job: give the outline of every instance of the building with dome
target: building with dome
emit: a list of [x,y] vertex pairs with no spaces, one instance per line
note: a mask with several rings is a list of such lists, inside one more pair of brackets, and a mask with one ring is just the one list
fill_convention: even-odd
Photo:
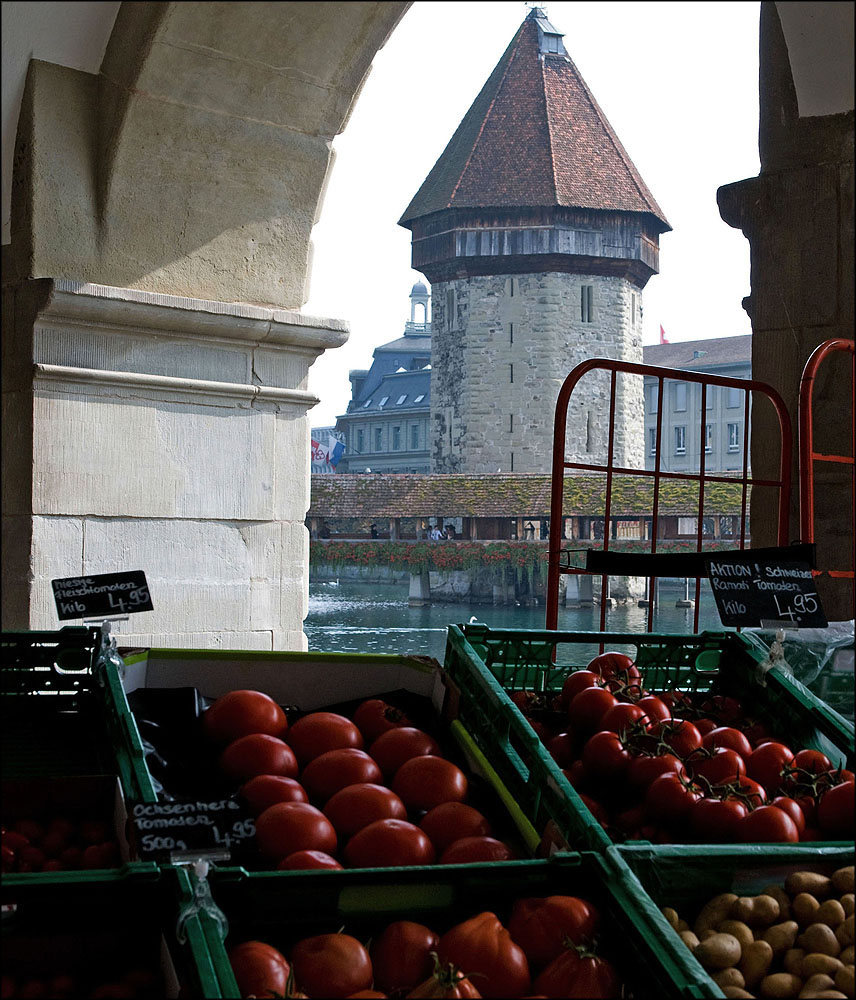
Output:
[[[595,356],[642,363],[642,289],[658,268],[660,234],[672,228],[565,50],[562,35],[539,8],[532,9],[399,222],[412,233],[412,267],[427,276],[432,286],[431,471],[438,473],[550,472],[555,403],[562,381],[579,362]],[[570,460],[591,463],[606,459],[610,404],[608,377],[597,375],[580,383],[571,400],[566,453]],[[621,378],[616,401],[614,463],[639,468],[644,458],[642,379]]]
[[418,280],[410,292],[410,321],[406,321],[403,336],[374,349],[372,366],[367,370],[351,370],[349,374],[353,394],[346,413],[337,419],[336,431],[346,447],[336,469],[337,473],[428,473],[430,469],[429,427],[431,360],[430,292],[424,282]]

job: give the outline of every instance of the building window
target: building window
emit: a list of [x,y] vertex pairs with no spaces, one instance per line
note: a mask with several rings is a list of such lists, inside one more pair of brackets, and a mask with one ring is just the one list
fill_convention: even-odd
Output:
[[509,364],[510,383],[513,383],[514,381],[513,363]]
[[401,426],[393,426],[392,431],[392,446],[393,450],[401,450]]
[[396,405],[401,405],[404,403],[407,398],[407,394],[402,394],[397,400]]
[[376,427],[374,433],[374,449],[376,453],[382,451],[383,439],[383,429],[380,427]]
[[744,391],[738,388],[728,387],[727,390],[727,397],[726,406],[729,408],[733,408],[741,406],[743,401],[742,398]]
[[454,289],[446,289],[446,306],[445,325],[447,331],[452,331],[457,328],[456,317],[456,293]]
[[682,425],[674,427],[675,435],[675,455],[682,455],[686,453],[686,427]]
[[705,453],[711,453],[713,450],[713,423],[705,423]]
[[365,430],[361,428],[357,430],[356,439],[356,450],[358,454],[362,454],[365,450]]
[[656,455],[656,428],[649,428],[648,434],[649,440],[649,455]]
[[658,412],[658,394],[659,390],[657,382],[646,387],[647,399],[647,412],[654,414]]
[[631,320],[632,326],[636,327],[637,319],[637,297],[636,293],[631,293]]
[[514,422],[513,413],[512,413],[510,414],[509,415],[509,432],[513,432],[514,428]]
[[419,428],[418,424],[411,425],[410,440],[410,446],[411,450],[418,450],[419,446]]
[[706,401],[705,408],[708,410],[713,409],[714,403],[715,386],[706,386]]
[[420,403],[424,400],[425,396],[424,394],[418,394],[414,399],[414,404],[416,404]]
[[584,324],[593,322],[593,286],[589,285],[582,285],[580,290],[581,292],[581,320]]
[[367,408],[371,405],[372,401],[372,398],[368,398],[363,405],[363,408]]
[[509,343],[513,345],[514,339],[513,323],[509,323]]
[[679,413],[687,410],[687,383],[683,382],[676,382],[674,385],[674,410]]
[[740,425],[736,423],[728,423],[727,427],[728,437],[728,451],[733,452],[738,450],[740,446]]
[[385,406],[389,399],[389,395],[382,397],[379,402],[379,408],[381,408]]

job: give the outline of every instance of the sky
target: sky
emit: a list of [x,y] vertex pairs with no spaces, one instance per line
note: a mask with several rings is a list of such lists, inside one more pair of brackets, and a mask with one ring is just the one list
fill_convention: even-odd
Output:
[[[758,174],[758,2],[553,2],[542,4],[552,24],[564,34],[564,45],[673,228],[660,239],[660,271],[644,289],[643,344],[658,343],[661,324],[670,342],[749,334],[752,328],[740,302],[750,291],[748,241],[721,219],[716,203],[717,187]],[[312,427],[332,425],[350,399],[349,369],[370,368],[374,348],[401,336],[410,315],[410,290],[424,276],[410,267],[410,233],[396,223],[441,153],[529,11],[520,0],[463,2],[416,0],[378,53],[343,133],[333,141],[335,157],[318,223],[314,227],[310,295],[302,311],[311,316],[346,319],[351,331],[348,343],[321,356],[310,369],[309,387],[322,401],[309,412]]]

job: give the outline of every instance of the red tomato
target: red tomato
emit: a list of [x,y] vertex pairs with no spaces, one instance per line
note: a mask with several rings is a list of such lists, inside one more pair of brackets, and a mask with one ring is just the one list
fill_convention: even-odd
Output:
[[672,754],[664,754],[659,756],[651,756],[643,755],[631,757],[626,770],[626,777],[631,786],[641,790],[646,789],[656,778],[665,773],[674,772],[682,774],[686,777],[686,771],[680,759]]
[[568,718],[573,729],[583,733],[590,734],[602,729],[601,721],[608,710],[619,702],[612,693],[600,687],[590,687],[583,690],[577,694],[569,704],[568,709]]
[[444,966],[437,961],[430,977],[405,995],[409,998],[440,998],[440,1000],[457,1000],[457,998],[478,998],[482,995],[466,975],[451,964]]
[[748,807],[742,802],[732,798],[722,800],[713,798],[702,797],[693,806],[689,815],[690,830],[696,839],[703,842],[730,843],[736,839],[736,824],[748,813]]
[[433,963],[431,952],[436,950],[440,937],[429,927],[413,921],[399,920],[389,924],[372,941],[370,950],[375,986],[387,993],[400,992],[411,989],[423,982],[431,974]]
[[701,710],[710,715],[717,717],[727,724],[733,722],[741,716],[743,709],[739,700],[730,696],[718,694],[703,701],[701,705]]
[[362,702],[353,713],[353,721],[361,732],[366,746],[370,746],[373,741],[384,732],[394,728],[413,725],[405,713],[379,698],[373,698]]
[[444,964],[450,963],[462,970],[478,984],[478,989],[483,997],[518,997],[528,992],[531,984],[528,963],[524,951],[512,939],[508,931],[493,912],[484,912],[456,925],[441,936],[437,951],[440,962]]
[[472,836],[459,839],[453,842],[441,855],[438,863],[442,865],[449,864],[466,864],[480,862],[492,862],[514,860],[516,856],[513,850],[505,843],[489,836]]
[[645,801],[649,814],[659,822],[675,824],[687,818],[695,803],[703,796],[698,786],[685,783],[677,772],[668,772],[655,779],[647,789]]
[[398,768],[392,783],[392,789],[410,811],[427,811],[444,802],[465,800],[468,789],[468,779],[461,769],[443,757],[430,755],[411,758]]
[[601,678],[599,674],[590,670],[576,670],[569,675],[564,682],[559,697],[559,704],[566,708],[576,695],[581,691],[589,687],[599,686]]
[[826,834],[836,839],[853,839],[854,831],[854,790],[856,786],[852,781],[846,781],[827,790],[821,797],[817,807],[817,819],[820,829]]
[[630,754],[618,733],[610,730],[603,730],[590,737],[584,745],[582,753],[582,760],[588,774],[595,779],[601,778],[607,780],[616,778],[623,774],[627,767],[630,760]]
[[589,776],[585,765],[581,759],[572,762],[570,766],[563,769],[563,774],[574,788],[578,789],[584,789],[588,783]]
[[693,723],[696,727],[702,736],[703,740],[706,735],[718,727],[718,723],[709,718],[700,718],[693,720]]
[[546,744],[546,748],[560,768],[568,767],[572,764],[576,756],[576,746],[577,742],[574,736],[569,732],[565,731],[557,734],[548,740]]
[[774,742],[768,742],[755,749],[746,762],[748,776],[762,785],[769,795],[780,788],[783,782],[783,772],[791,766],[794,756],[791,750],[782,743]]
[[529,717],[533,711],[544,707],[545,696],[529,690],[519,690],[510,693],[509,696],[511,700],[524,716]]
[[297,986],[311,996],[333,998],[344,998],[360,990],[371,988],[372,981],[372,968],[369,954],[359,940],[345,933],[320,934],[302,940],[293,946],[290,956]]
[[449,801],[438,805],[426,813],[418,825],[430,838],[438,854],[442,853],[450,844],[464,837],[483,836],[491,836],[492,832],[490,823],[482,813],[466,803],[455,801]]
[[202,723],[208,738],[219,743],[230,743],[243,736],[255,733],[261,733],[282,738],[288,727],[285,711],[271,698],[262,692],[250,690],[234,690],[218,698],[202,715]]
[[669,746],[675,754],[682,759],[686,759],[692,752],[702,745],[702,737],[694,725],[686,720],[661,721],[653,722],[648,731],[650,735],[661,740]]
[[647,715],[651,722],[662,720],[664,721],[672,718],[672,713],[670,707],[659,697],[655,695],[648,695],[639,699],[635,704],[644,711],[645,715]]
[[710,749],[721,746],[735,750],[745,761],[752,753],[752,747],[748,739],[740,730],[729,727],[718,727],[705,734],[702,741],[703,748]]
[[584,805],[588,808],[597,822],[604,827],[608,824],[609,818],[606,808],[597,800],[585,794],[579,793],[579,796]]
[[698,750],[688,758],[686,763],[694,779],[704,778],[712,785],[722,784],[737,778],[746,773],[746,766],[743,759],[737,751],[724,746],[718,746],[708,755],[708,751]]
[[550,963],[535,980],[532,990],[547,997],[564,998],[616,998],[621,996],[621,982],[613,966],[607,961],[592,953],[579,954],[573,948],[565,948],[563,952]]
[[261,774],[252,778],[240,787],[239,794],[249,806],[254,815],[257,815],[273,804],[286,801],[297,801],[308,802],[308,796],[305,789],[296,779],[280,775]]
[[597,674],[603,679],[607,679],[617,674],[629,678],[638,679],[640,675],[631,658],[624,654],[616,652],[604,652],[594,657],[589,663],[586,669]]
[[309,761],[332,749],[350,748],[363,749],[364,743],[360,731],[352,721],[336,713],[320,711],[308,714],[299,719],[289,728],[287,737],[300,765],[305,766]]
[[369,749],[369,753],[378,764],[386,778],[392,778],[403,763],[417,756],[440,755],[441,749],[438,743],[428,734],[414,727],[400,727],[389,731],[376,739]]
[[232,782],[243,783],[258,775],[281,775],[296,779],[298,772],[297,760],[290,746],[275,736],[263,734],[251,734],[241,737],[228,745],[220,755],[219,764],[222,771]]
[[335,854],[338,842],[335,829],[321,811],[308,803],[296,802],[283,802],[271,806],[256,818],[256,841],[260,851],[266,858],[279,860],[299,850],[319,850],[331,855]]
[[794,756],[791,766],[797,768],[808,771],[815,774],[821,774],[832,769],[832,764],[828,757],[820,751],[812,749],[804,749],[797,752]]
[[301,773],[300,780],[313,800],[324,803],[338,791],[350,785],[382,782],[383,776],[376,762],[365,751],[351,747],[347,747],[325,752],[309,762]]
[[767,803],[768,797],[764,788],[756,781],[742,774],[733,784],[737,787],[738,796],[744,800],[748,798],[751,808]]
[[405,805],[393,791],[387,787],[376,783],[354,783],[341,789],[332,796],[322,810],[334,827],[339,837],[344,841],[364,827],[379,819],[407,819],[407,811]]
[[791,818],[797,827],[798,831],[801,837],[806,827],[806,816],[798,802],[794,798],[783,796],[778,796],[772,800],[770,804],[785,811]]
[[600,914],[593,904],[579,897],[562,895],[516,899],[507,926],[512,939],[524,950],[531,967],[543,967],[563,951],[565,938],[578,945],[592,940],[600,926]]
[[275,948],[261,941],[250,940],[241,943],[229,950],[228,956],[241,997],[268,997],[285,996],[290,967],[285,957]]
[[393,867],[408,865],[429,865],[436,861],[436,853],[428,836],[416,826],[404,820],[382,819],[369,824],[349,839],[345,847],[344,856],[349,866],[358,868]]
[[738,822],[735,829],[737,840],[744,843],[799,842],[799,831],[795,822],[785,811],[772,805],[763,805],[750,812]]
[[636,723],[648,718],[644,709],[635,703],[618,703],[607,710],[601,721],[601,729],[610,730],[620,734],[628,730]]
[[277,863],[276,870],[342,870],[343,866],[332,856],[324,852],[316,850],[301,850],[289,854]]

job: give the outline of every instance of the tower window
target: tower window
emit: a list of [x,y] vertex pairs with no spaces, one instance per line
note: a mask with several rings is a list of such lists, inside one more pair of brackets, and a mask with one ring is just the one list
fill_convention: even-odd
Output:
[[681,425],[674,427],[675,437],[675,455],[682,455],[686,453],[686,427]]
[[713,449],[713,423],[705,423],[705,453],[711,453]]
[[637,297],[635,293],[631,293],[631,324],[635,327],[637,320]]
[[593,322],[593,286],[589,285],[581,285],[581,296],[580,302],[581,308],[581,320],[584,324]]
[[740,446],[740,426],[736,423],[727,423],[728,443],[728,451],[730,452],[737,451]]
[[509,415],[509,432],[513,432],[514,428],[514,422],[513,413],[512,413],[510,414]]
[[456,314],[457,303],[456,300],[456,293],[454,289],[446,289],[446,309],[445,324],[447,332],[457,329]]
[[649,455],[656,455],[656,428],[649,428]]
[[514,378],[513,363],[509,364],[510,383],[514,383]]

